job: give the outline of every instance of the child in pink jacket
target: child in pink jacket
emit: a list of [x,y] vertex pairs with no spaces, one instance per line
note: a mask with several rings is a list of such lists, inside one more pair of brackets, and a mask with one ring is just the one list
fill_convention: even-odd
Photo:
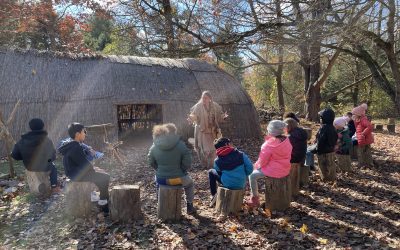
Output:
[[273,120],[268,125],[267,129],[268,133],[263,144],[257,161],[254,165],[254,169],[252,173],[249,177],[250,187],[252,196],[247,203],[250,206],[256,207],[260,205],[257,180],[264,177],[279,178],[285,177],[289,175],[291,166],[290,162],[292,149],[292,145],[287,137],[283,135],[287,124],[279,120]]
[[356,107],[352,110],[353,118],[355,122],[356,131],[356,135],[358,143],[357,148],[358,146],[358,156],[359,166],[363,167],[364,166],[372,166],[373,162],[371,152],[371,145],[374,141],[373,133],[373,127],[371,123],[366,116],[367,104],[364,103]]

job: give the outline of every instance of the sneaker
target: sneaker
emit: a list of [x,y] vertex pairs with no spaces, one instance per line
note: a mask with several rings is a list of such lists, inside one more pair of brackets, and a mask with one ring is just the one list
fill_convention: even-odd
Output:
[[192,203],[187,203],[187,214],[191,215],[192,214],[196,214],[197,212],[197,211],[193,205]]
[[109,209],[108,202],[107,200],[99,200],[97,204],[98,204],[98,206],[102,212],[107,214],[109,213]]
[[216,205],[217,195],[218,194],[216,194],[212,196],[209,206],[211,208],[215,206]]
[[98,204],[99,206],[103,206],[108,204],[108,202],[105,198],[104,200],[98,200]]
[[256,207],[260,206],[260,204],[259,197],[257,196],[251,196],[251,198],[246,201],[246,204],[251,207]]

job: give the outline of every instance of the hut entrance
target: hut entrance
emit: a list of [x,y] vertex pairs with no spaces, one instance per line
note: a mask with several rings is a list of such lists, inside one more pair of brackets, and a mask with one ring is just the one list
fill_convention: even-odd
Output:
[[117,107],[119,138],[124,141],[132,139],[136,142],[139,137],[144,139],[150,136],[151,140],[151,130],[154,125],[162,123],[162,105],[156,104],[131,104],[127,105],[118,105]]

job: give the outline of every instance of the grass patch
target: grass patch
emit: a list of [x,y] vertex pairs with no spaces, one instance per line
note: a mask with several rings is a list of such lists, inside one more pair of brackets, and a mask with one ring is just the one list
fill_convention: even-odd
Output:
[[[13,161],[14,165],[14,169],[16,173],[17,176],[24,176],[25,174],[25,168],[22,161]],[[9,164],[7,160],[3,160],[1,161],[0,162],[0,175],[5,174],[9,174]],[[62,163],[62,159],[55,159],[57,160],[53,162],[55,163],[59,175],[65,174],[64,173],[64,168]]]

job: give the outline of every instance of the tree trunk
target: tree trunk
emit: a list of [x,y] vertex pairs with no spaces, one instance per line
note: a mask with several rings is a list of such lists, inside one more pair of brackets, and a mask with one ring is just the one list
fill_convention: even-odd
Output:
[[[279,110],[282,112],[286,111],[285,110],[285,105],[283,91],[282,75],[283,71],[283,64],[279,64],[278,67],[276,76],[277,90],[278,100]],[[283,63],[283,49],[281,45],[278,50],[279,50],[279,62],[282,63]]]
[[181,219],[182,210],[181,207],[182,190],[182,186],[175,186],[159,185],[158,203],[157,214],[158,218],[164,221],[176,221]]
[[216,211],[217,213],[222,215],[227,216],[230,214],[237,214],[241,209],[243,203],[244,191],[245,190],[232,190],[222,187],[218,187],[217,196],[216,207]]
[[118,186],[114,186],[110,192],[110,208],[111,216],[112,220],[117,221],[130,222],[141,219],[143,217],[141,211],[140,194],[140,190],[139,186],[135,185],[120,185]]
[[314,87],[310,85],[310,88],[306,96],[306,104],[305,102],[306,110],[306,119],[311,121],[318,122],[319,122],[319,117],[318,112],[320,111],[321,97],[320,91],[320,87]]
[[165,27],[166,27],[165,31],[167,43],[168,52],[168,56],[172,58],[176,57],[176,53],[175,38],[172,18],[173,14],[172,12],[173,12],[170,0],[162,0],[163,14],[163,15],[165,19]]

